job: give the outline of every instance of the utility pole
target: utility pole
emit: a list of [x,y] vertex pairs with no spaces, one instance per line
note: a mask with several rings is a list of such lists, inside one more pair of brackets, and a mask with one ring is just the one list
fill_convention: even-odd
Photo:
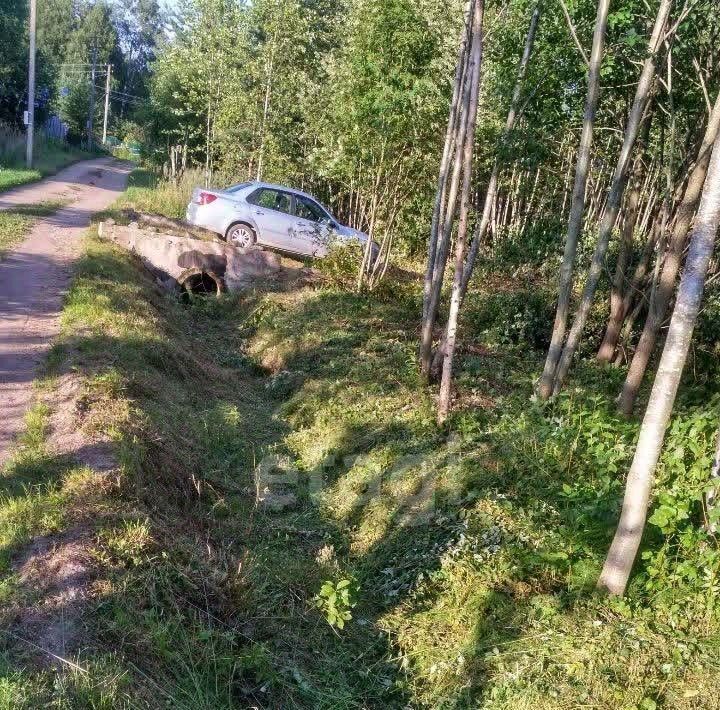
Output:
[[93,49],[91,75],[89,108],[87,125],[88,135],[88,150],[93,151],[93,134],[94,126],[95,104],[95,90],[96,72],[97,50],[97,46],[95,43]]
[[28,168],[32,168],[33,158],[34,120],[35,88],[35,71],[36,49],[36,0],[30,0],[30,8],[29,49],[29,65],[28,88],[27,123],[26,162]]
[[111,85],[111,75],[112,67],[109,63],[106,70],[106,82],[105,105],[104,111],[103,134],[103,144],[107,144],[107,135],[109,112],[110,89]]

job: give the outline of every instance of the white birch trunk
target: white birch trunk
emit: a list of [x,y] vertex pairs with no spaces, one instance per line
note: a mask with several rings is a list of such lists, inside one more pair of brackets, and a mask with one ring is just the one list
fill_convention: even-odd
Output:
[[[461,198],[461,208],[456,241],[455,270],[447,333],[446,337],[448,345],[452,342],[453,347],[460,301],[460,286],[462,278],[466,247],[468,222],[471,193],[473,156],[475,145],[475,134],[479,96],[479,88],[483,50],[483,34],[484,0],[477,0],[473,13],[473,36],[471,52],[471,90],[467,132],[463,155],[463,184]],[[451,385],[450,374],[446,377],[443,370],[438,407],[438,422],[443,423],[449,410]],[[486,202],[486,212],[489,212],[490,202]]]
[[466,8],[464,25],[458,49],[456,69],[448,123],[446,131],[445,141],[440,165],[435,202],[432,218],[430,237],[428,243],[428,254],[423,296],[423,319],[427,318],[428,303],[435,263],[438,235],[442,227],[440,219],[445,203],[447,180],[449,170],[454,152],[456,127],[459,112],[470,26],[468,21],[473,3],[469,2]]
[[685,270],[679,288],[676,303],[662,356],[643,422],[633,462],[628,477],[620,520],[597,586],[619,596],[624,593],[642,537],[654,473],[691,343],[691,339],[700,307],[708,269],[720,221],[720,140],[716,140],[710,166],[693,232]]
[[600,71],[602,61],[610,0],[599,0],[590,62],[583,128],[575,172],[575,177],[569,222],[559,280],[559,289],[557,309],[549,348],[543,372],[540,379],[538,390],[539,398],[546,399],[550,397],[557,365],[561,355],[567,326],[572,288],[573,274],[579,237],[582,229],[596,113],[600,90]]
[[[449,316],[445,334],[433,358],[430,371],[434,376],[443,364],[443,379],[447,380],[445,387],[449,387],[452,367],[454,344],[458,318],[472,274],[480,245],[483,241],[490,223],[497,192],[500,169],[500,158],[496,156],[485,195],[481,219],[476,227],[469,253],[463,267],[459,284],[454,283]],[[504,129],[499,142],[499,147],[503,148],[517,122],[522,90],[533,48],[540,18],[540,6],[536,5],[531,18],[522,56],[519,64],[511,102]],[[449,405],[449,392],[445,395],[441,392],[441,402],[446,401]],[[452,332],[452,347],[448,336]],[[447,412],[439,416],[444,418]]]

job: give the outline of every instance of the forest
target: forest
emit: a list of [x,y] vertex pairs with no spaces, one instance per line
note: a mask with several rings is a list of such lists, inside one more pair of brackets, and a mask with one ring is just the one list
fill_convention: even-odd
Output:
[[[165,37],[164,30],[172,26],[173,17],[162,11],[156,0],[128,0],[124,2],[84,2],[76,0],[49,0],[37,3],[37,87],[35,99],[36,123],[41,126],[50,115],[56,115],[69,125],[69,141],[76,144],[87,137],[87,124],[91,92],[94,87],[97,96],[95,120],[101,134],[107,65],[111,66],[110,90],[112,130],[125,136],[135,125],[131,119],[138,103],[147,97],[150,67],[158,47]],[[24,0],[7,0],[0,9],[0,123],[9,127],[21,127],[23,110],[27,107],[28,34],[28,3]],[[96,68],[94,84],[91,78],[93,63]]]
[[[317,196],[341,222],[371,235],[380,255],[340,245],[324,260],[304,264],[301,278],[243,294],[181,304],[160,293],[136,261],[92,233],[64,307],[63,331],[49,359],[48,382],[71,371],[83,379],[82,417],[117,448],[118,472],[98,499],[81,496],[83,472],[70,468],[66,487],[43,447],[41,415],[6,475],[38,484],[37,493],[0,503],[5,557],[28,536],[63,528],[66,510],[95,521],[93,553],[104,587],[92,596],[84,647],[61,682],[14,661],[12,643],[0,648],[0,697],[11,707],[30,707],[39,698],[68,707],[168,707],[451,708],[717,708],[720,695],[720,248],[720,13],[716,0],[188,0],[164,7],[151,0],[39,0],[40,110],[62,116],[79,142],[87,129],[88,65],[112,65],[110,129],[122,145],[139,144],[143,153],[125,194],[107,214],[122,222],[128,209],[182,219],[192,186],[221,187],[253,179],[293,186]],[[24,102],[26,2],[14,0],[0,14],[0,120],[18,126]],[[252,496],[265,469],[294,490],[288,509],[264,510]],[[0,594],[15,604],[11,582],[1,583]]]
[[[627,372],[617,400],[620,413],[631,417],[656,349],[662,354],[630,478],[621,521],[600,585],[622,595],[640,542],[652,478],[697,319],[711,261],[718,216],[711,158],[720,127],[716,45],[719,17],[713,2],[658,3],[658,8],[608,2],[471,4],[449,13],[442,3],[401,1],[319,2],[193,3],[185,9],[177,36],[154,67],[146,141],[174,177],[190,164],[203,165],[206,182],[261,179],[294,184],[321,194],[341,218],[368,231],[382,245],[381,256],[394,251],[411,258],[428,247],[419,353],[422,377],[439,381],[438,420],[442,425],[450,410],[454,358],[463,303],[478,258],[488,260],[511,245],[549,266],[557,254],[558,235],[565,234],[553,328],[537,322],[535,337],[549,346],[536,397],[545,401],[563,391],[578,348],[596,348],[596,360]],[[711,308],[704,311],[708,358],[716,356],[718,325]],[[714,528],[712,466],[707,469],[706,525]],[[379,275],[362,264],[359,285],[373,288]],[[678,278],[688,249],[686,279],[676,297]],[[453,273],[449,294],[443,292],[447,268]],[[678,315],[658,349],[672,312]],[[437,142],[446,125],[444,148]]]

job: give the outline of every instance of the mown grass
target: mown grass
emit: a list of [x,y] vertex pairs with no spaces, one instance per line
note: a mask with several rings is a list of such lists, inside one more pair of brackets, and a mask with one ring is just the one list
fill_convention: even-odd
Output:
[[62,207],[66,203],[61,200],[50,200],[39,203],[28,205],[21,205],[0,212],[0,262],[8,252],[23,240],[35,222],[52,214]]
[[[82,616],[83,642],[73,660],[88,672],[43,670],[17,639],[7,638],[0,673],[0,697],[7,706],[234,708],[578,708],[715,708],[720,692],[717,603],[719,557],[712,539],[700,533],[701,508],[695,503],[672,524],[650,526],[627,599],[611,601],[595,596],[593,587],[613,529],[638,423],[618,419],[611,403],[621,375],[585,363],[567,394],[545,408],[532,401],[532,384],[543,354],[532,346],[541,307],[518,294],[538,287],[489,264],[469,302],[455,407],[447,429],[435,427],[431,394],[419,383],[415,361],[420,283],[407,280],[370,298],[332,286],[245,294],[183,305],[156,288],[131,256],[92,238],[64,310],[63,333],[49,361],[47,389],[69,372],[83,383],[77,427],[114,442],[119,470],[93,487],[92,473],[55,460],[43,448],[46,413],[36,412],[23,453],[7,470],[0,515],[11,521],[2,533],[5,595],[10,607],[26,594],[10,567],[32,536],[90,525],[97,578]],[[706,402],[717,402],[717,377],[706,367],[706,377],[688,378],[659,475],[663,504],[685,493],[688,473],[708,463],[715,423]],[[315,600],[324,583],[349,580],[351,617],[342,630],[331,628]],[[276,514],[254,505],[258,470],[297,495],[297,505]],[[126,201],[161,209],[167,198],[149,189],[146,175],[137,172]]]

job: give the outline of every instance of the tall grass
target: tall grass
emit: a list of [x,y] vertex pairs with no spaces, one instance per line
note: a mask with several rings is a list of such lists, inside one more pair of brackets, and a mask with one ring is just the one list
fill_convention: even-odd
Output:
[[34,143],[34,167],[28,170],[25,166],[25,153],[26,137],[24,132],[9,124],[0,122],[0,191],[37,180],[46,175],[51,174],[71,163],[80,159],[91,157],[91,154],[58,140],[48,137],[41,131],[36,132]]
[[9,124],[0,122],[0,163],[4,166],[21,166],[25,157],[25,133],[21,131]]
[[131,174],[126,192],[118,202],[116,206],[120,208],[131,208],[141,212],[157,213],[178,219],[183,218],[194,188],[204,184],[204,172],[199,169],[188,169],[175,181],[164,178],[160,173],[145,169],[138,169]]

